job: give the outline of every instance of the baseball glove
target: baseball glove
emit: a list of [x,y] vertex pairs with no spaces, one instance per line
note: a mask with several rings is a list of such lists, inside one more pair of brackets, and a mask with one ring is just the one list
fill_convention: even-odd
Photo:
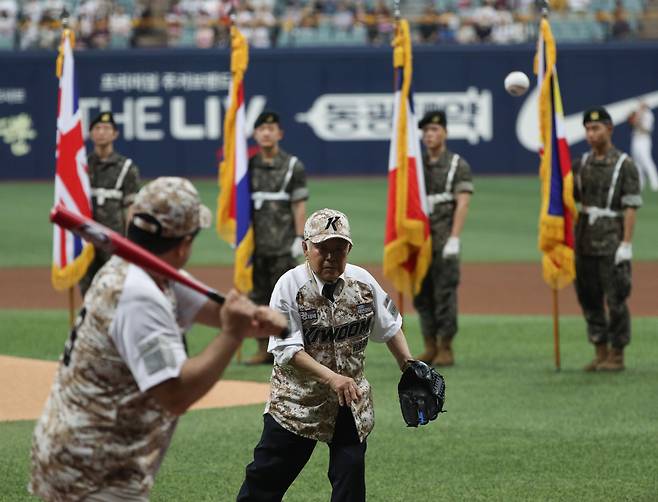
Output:
[[427,424],[432,420],[436,419],[443,410],[445,399],[445,382],[442,376],[431,367],[421,361],[414,360],[408,362],[398,385],[398,392],[403,418],[409,428]]

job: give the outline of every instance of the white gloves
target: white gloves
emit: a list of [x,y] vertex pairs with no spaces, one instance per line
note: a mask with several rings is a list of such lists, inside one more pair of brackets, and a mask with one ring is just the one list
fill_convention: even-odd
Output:
[[615,266],[625,261],[630,261],[632,258],[632,244],[629,242],[624,242],[622,241],[616,251],[615,256]]
[[458,256],[460,251],[460,242],[458,237],[449,237],[446,243],[443,248],[442,253],[443,258],[454,258]]
[[300,236],[296,236],[290,248],[290,251],[293,258],[297,258],[303,255],[303,250],[302,246],[303,238]]

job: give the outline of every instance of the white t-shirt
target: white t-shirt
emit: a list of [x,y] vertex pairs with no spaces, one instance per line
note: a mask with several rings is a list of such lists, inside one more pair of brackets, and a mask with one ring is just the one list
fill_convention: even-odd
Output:
[[177,283],[173,284],[172,290],[175,297],[176,310],[171,301],[144,270],[134,265],[130,265],[114,319],[110,327],[110,334],[119,353],[130,370],[139,388],[143,392],[169,379],[178,377],[182,366],[187,357],[182,334],[190,328],[198,312],[208,299],[204,295]]

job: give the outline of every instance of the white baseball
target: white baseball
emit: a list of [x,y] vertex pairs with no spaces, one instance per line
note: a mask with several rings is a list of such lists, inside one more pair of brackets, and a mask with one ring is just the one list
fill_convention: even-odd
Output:
[[508,93],[513,96],[521,96],[528,90],[530,83],[528,76],[524,73],[520,71],[511,71],[506,77],[504,81],[504,86]]

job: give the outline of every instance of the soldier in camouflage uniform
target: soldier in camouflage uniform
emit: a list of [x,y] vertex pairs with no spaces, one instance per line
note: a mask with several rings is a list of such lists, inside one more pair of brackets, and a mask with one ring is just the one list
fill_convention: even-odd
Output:
[[[126,217],[127,209],[132,203],[139,188],[139,170],[132,160],[121,155],[114,150],[113,143],[118,138],[118,130],[111,112],[101,112],[90,124],[90,137],[94,145],[94,151],[87,159],[92,199],[93,219],[124,236],[126,231]],[[107,253],[100,249],[95,248],[95,257],[79,284],[82,296],[86,293],[96,273],[110,257]]]
[[[249,170],[253,208],[253,220],[255,244],[253,260],[253,290],[250,297],[256,304],[267,305],[276,282],[284,273],[297,265],[297,258],[303,254],[301,245],[308,194],[304,166],[299,160],[281,149],[279,143],[283,136],[278,115],[270,111],[265,111],[256,120],[254,126],[254,137],[261,151],[249,160]],[[259,341],[258,352],[245,364],[272,364],[272,356],[267,351],[267,341]]]
[[[66,346],[47,403],[34,431],[31,454],[32,468],[29,491],[47,501],[146,501],[176,425],[177,417],[213,386],[246,335],[264,336],[278,332],[286,325],[286,318],[268,308],[256,306],[244,296],[231,291],[222,308],[199,293],[135,266],[115,256],[100,271],[84,299],[84,303]],[[144,187],[137,196],[128,235],[131,240],[154,253],[171,266],[181,268],[189,258],[194,238],[200,229],[210,226],[210,210],[200,204],[197,192],[190,182],[181,178],[159,178]],[[183,333],[196,321],[223,329],[200,356],[188,358]],[[252,329],[254,319],[259,325]]]
[[307,261],[284,274],[275,286],[270,306],[288,317],[291,334],[286,340],[270,338],[269,349],[274,355],[270,397],[265,409],[263,434],[254,452],[254,460],[246,467],[246,477],[238,496],[237,501],[280,501],[310,457],[317,441],[328,443],[330,454],[328,475],[332,485],[332,501],[365,501],[365,462],[366,440],[374,425],[374,413],[371,387],[364,375],[365,351],[368,341],[385,342],[401,369],[411,357],[401,326],[402,319],[391,299],[367,271],[347,263],[347,256],[352,246],[348,220],[344,214],[336,210],[324,209],[311,214],[305,225],[303,246]]
[[426,149],[423,160],[425,183],[430,215],[432,243],[432,261],[419,293],[414,299],[414,306],[419,314],[425,349],[416,359],[438,366],[449,366],[454,364],[452,341],[457,332],[457,290],[460,278],[459,258],[460,246],[459,238],[464,224],[474,187],[469,164],[462,158],[446,148],[447,127],[446,114],[442,111],[430,111],[417,124],[422,131],[422,139]]
[[[574,194],[581,207],[575,230],[576,292],[586,320],[589,340],[595,347],[595,359],[583,369],[587,371],[618,371],[624,369],[623,350],[630,341],[631,327],[629,311],[626,302],[631,290],[631,280],[632,238],[637,210],[642,203],[638,170],[629,156],[615,148],[611,141],[613,125],[609,114],[602,106],[585,111],[583,122],[591,150],[573,163],[574,185]],[[609,319],[606,319],[604,300],[607,305]]]

